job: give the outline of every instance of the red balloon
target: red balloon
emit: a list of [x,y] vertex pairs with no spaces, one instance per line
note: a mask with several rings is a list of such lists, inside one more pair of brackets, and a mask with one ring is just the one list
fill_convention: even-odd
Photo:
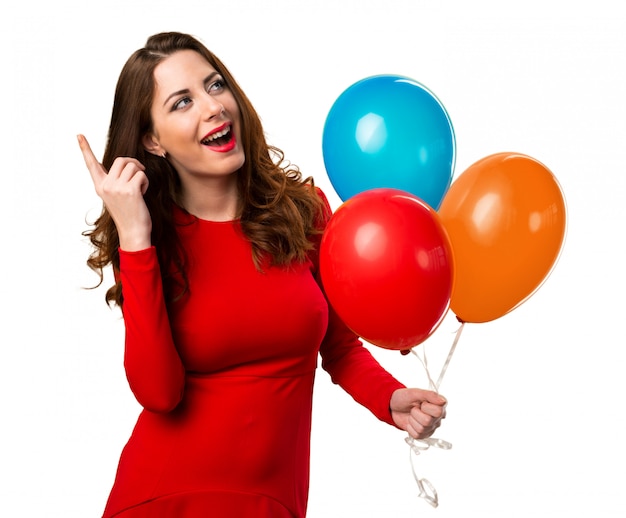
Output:
[[351,330],[368,342],[385,349],[406,350],[420,344],[434,332],[443,319],[449,307],[454,271],[450,241],[437,213],[429,205],[408,192],[389,188],[379,188],[358,193],[343,203],[333,214],[322,237],[320,249],[320,271],[323,285],[329,301],[335,311]]

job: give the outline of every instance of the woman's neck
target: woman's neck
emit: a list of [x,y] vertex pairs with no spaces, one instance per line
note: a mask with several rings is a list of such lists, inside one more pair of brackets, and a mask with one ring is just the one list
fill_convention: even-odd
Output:
[[195,182],[191,185],[182,185],[182,204],[184,209],[191,214],[201,219],[211,221],[230,221],[236,218],[238,214],[239,202],[239,198],[237,178],[237,174],[233,174],[226,177],[205,179],[201,181]]

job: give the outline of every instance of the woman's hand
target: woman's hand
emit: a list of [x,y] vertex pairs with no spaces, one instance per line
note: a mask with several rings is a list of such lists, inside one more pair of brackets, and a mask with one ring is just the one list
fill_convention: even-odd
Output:
[[103,201],[106,208],[113,220],[117,229],[121,249],[127,251],[137,251],[151,247],[151,239],[152,221],[146,204],[143,198],[149,183],[145,172],[145,168],[137,159],[121,157],[116,158],[109,172],[100,164],[93,153],[87,140],[83,135],[78,135],[78,142],[95,187],[96,192]]
[[390,407],[392,418],[396,425],[407,432],[413,439],[424,439],[430,437],[439,426],[446,415],[447,400],[435,392],[414,388],[397,389],[392,395],[390,402]]

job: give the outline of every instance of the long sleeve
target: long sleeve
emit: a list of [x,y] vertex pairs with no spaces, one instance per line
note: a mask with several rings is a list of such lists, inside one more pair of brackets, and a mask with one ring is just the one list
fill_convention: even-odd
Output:
[[378,419],[394,426],[389,407],[390,400],[394,391],[405,386],[386,371],[363,345],[355,334],[347,328],[330,307],[328,331],[320,349],[322,360],[322,366],[330,375],[333,382],[339,385],[359,403],[370,410]]
[[173,410],[182,399],[185,381],[185,370],[174,345],[163,293],[161,274],[155,247],[136,252],[127,252],[120,250],[120,276],[124,301],[122,310],[125,324],[125,343],[124,364],[129,385],[137,400],[145,409],[156,412],[167,412]]
[[[372,355],[368,349],[364,347],[358,336],[349,329],[332,308],[329,300],[329,322],[326,334],[320,348],[322,360],[322,366],[330,375],[333,382],[339,385],[359,403],[367,408],[379,419],[394,426],[389,407],[391,396],[394,391],[405,386],[384,369]],[[310,256],[317,272],[318,282],[323,291],[323,285],[319,273],[319,248],[321,241],[321,236],[316,236],[314,240],[315,250]],[[320,224],[325,228],[331,214],[331,210],[327,200],[322,192],[317,190],[326,204],[325,218]]]

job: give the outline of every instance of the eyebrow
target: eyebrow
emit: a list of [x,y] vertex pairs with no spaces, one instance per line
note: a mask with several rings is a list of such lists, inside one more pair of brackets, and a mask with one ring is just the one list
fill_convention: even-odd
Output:
[[[164,107],[167,103],[168,103],[170,99],[176,96],[184,94],[187,94],[191,91],[188,89],[183,89],[178,91],[174,92],[167,97],[163,104]],[[212,80],[216,75],[220,75],[220,73],[216,71],[215,71],[211,73],[204,79],[203,84],[206,84]]]

